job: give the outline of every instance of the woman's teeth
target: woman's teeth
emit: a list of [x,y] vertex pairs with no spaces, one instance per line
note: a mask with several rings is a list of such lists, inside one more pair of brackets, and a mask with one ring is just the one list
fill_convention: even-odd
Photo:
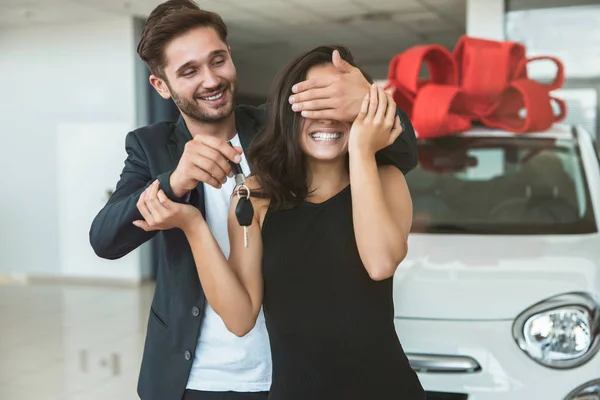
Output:
[[211,101],[217,100],[221,98],[224,92],[222,92],[218,94],[213,96],[207,97],[203,97],[202,100]]
[[340,138],[341,137],[341,133],[324,133],[319,132],[311,134],[311,136],[314,140],[323,141],[336,140]]

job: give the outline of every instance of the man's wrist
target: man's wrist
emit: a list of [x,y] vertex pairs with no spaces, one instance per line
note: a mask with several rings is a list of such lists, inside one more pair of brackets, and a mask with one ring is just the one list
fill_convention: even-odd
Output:
[[[178,203],[189,203],[190,192],[181,189],[181,184],[178,183],[178,179],[173,170],[169,170],[162,173],[156,176],[160,183],[160,189],[164,191],[165,195],[171,200]],[[178,191],[174,191],[175,188]]]

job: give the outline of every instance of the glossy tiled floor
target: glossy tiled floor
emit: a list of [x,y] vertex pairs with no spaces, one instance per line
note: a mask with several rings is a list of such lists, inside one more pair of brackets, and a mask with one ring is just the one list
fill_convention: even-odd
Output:
[[153,291],[153,285],[147,285],[137,288],[106,288],[91,286],[52,285],[0,285],[0,400],[137,400],[136,387],[147,318]]

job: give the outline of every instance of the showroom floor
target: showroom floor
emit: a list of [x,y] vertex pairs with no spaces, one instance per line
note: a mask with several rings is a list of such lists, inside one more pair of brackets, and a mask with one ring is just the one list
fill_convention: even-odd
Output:
[[0,400],[104,400],[108,399],[137,400],[136,387],[148,312],[154,287],[148,284],[138,288],[105,288],[93,286],[47,285],[0,285]]

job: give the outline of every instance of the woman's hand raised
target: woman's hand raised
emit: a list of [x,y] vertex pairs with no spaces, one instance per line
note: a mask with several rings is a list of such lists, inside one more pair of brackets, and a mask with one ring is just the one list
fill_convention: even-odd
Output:
[[396,114],[396,105],[391,95],[385,92],[383,88],[372,85],[370,92],[364,98],[362,104],[361,109],[350,130],[349,143],[349,153],[365,152],[369,154],[374,154],[378,151],[392,144],[402,132],[399,118]]

